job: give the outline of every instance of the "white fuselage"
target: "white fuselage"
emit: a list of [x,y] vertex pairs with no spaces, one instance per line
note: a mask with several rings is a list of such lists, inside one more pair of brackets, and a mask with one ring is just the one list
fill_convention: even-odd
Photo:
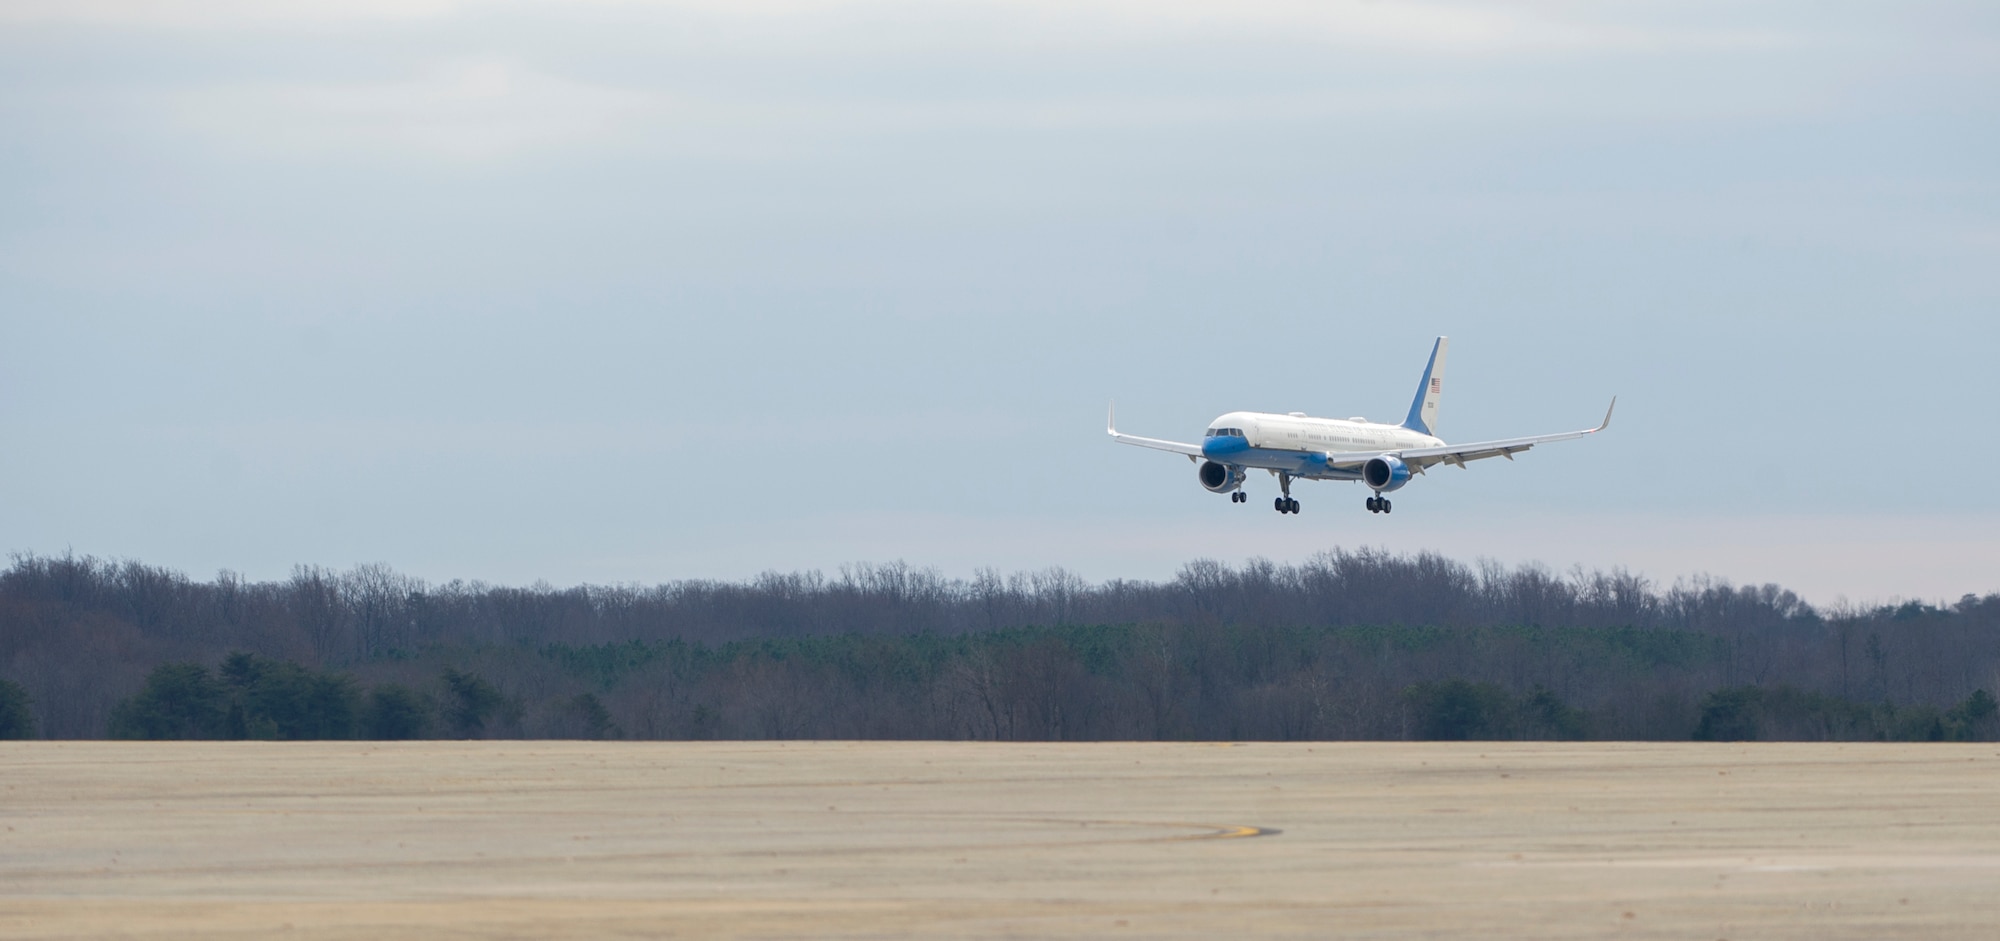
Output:
[[[1369,422],[1363,419],[1331,419],[1289,414],[1238,411],[1221,415],[1211,423],[1202,443],[1203,455],[1210,460],[1240,466],[1276,470],[1307,478],[1354,479],[1359,471],[1329,467],[1325,458],[1345,452],[1370,452],[1443,446],[1441,439],[1397,425]],[[1241,432],[1237,434],[1220,434],[1216,432]]]
[[1250,447],[1277,450],[1332,452],[1354,452],[1442,446],[1443,440],[1398,425],[1369,422],[1364,419],[1333,419],[1287,414],[1252,412],[1231,412],[1216,418],[1210,428],[1235,427],[1245,429]]

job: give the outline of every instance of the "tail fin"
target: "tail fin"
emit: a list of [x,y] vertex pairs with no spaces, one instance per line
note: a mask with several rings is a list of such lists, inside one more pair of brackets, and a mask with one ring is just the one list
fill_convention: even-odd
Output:
[[1436,435],[1438,409],[1448,346],[1448,337],[1440,336],[1436,341],[1411,407],[1403,427],[1429,435]]

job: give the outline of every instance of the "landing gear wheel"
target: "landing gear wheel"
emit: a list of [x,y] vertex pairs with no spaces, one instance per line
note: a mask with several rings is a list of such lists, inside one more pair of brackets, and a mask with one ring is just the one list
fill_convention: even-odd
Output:
[[1365,506],[1368,511],[1372,513],[1380,513],[1379,504],[1380,498],[1371,496],[1365,500]]
[[1381,510],[1384,514],[1391,513],[1392,505],[1388,499],[1385,498],[1380,501]]
[[1282,514],[1287,512],[1286,507],[1286,498],[1282,497],[1274,498],[1274,510]]
[[1287,498],[1287,512],[1295,515],[1300,512],[1300,504],[1295,498]]

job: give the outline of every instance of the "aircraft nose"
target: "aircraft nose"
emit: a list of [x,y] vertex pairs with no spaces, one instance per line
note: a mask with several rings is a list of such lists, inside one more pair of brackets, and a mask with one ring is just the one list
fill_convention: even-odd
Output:
[[1223,459],[1248,450],[1248,444],[1244,438],[1233,436],[1212,436],[1204,439],[1202,449],[1204,456],[1213,459]]

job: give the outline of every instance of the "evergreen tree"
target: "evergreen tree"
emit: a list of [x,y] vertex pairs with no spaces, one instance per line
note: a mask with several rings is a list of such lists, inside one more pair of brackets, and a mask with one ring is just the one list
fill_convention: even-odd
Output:
[[1580,710],[1570,707],[1545,686],[1535,685],[1520,706],[1519,710],[1523,733],[1527,738],[1545,740],[1577,740],[1586,737],[1587,715]]
[[1714,691],[1702,700],[1700,718],[1691,738],[1700,741],[1755,741],[1758,737],[1758,716],[1763,698],[1763,690],[1753,687],[1739,687]]
[[154,669],[140,692],[118,704],[112,712],[108,731],[111,738],[155,740],[186,739],[217,739],[225,736],[227,712],[224,690],[207,668],[197,663],[169,663]]
[[431,708],[420,694],[403,685],[391,683],[375,687],[369,695],[361,723],[362,733],[365,738],[376,740],[403,740],[423,738],[428,733],[431,722]]
[[618,738],[620,733],[608,710],[595,694],[586,692],[578,695],[564,703],[561,710],[573,732],[581,738],[593,740]]
[[341,674],[318,673],[291,661],[277,661],[237,652],[226,658],[219,671],[226,685],[230,702],[226,726],[230,738],[301,740],[345,739],[354,737],[360,696],[351,678]]
[[1968,698],[1947,712],[1944,720],[1950,739],[1958,741],[1990,741],[2000,725],[2000,705],[1990,693],[1984,689],[1974,691]]
[[1504,689],[1492,683],[1473,683],[1461,678],[1441,682],[1414,684],[1405,694],[1415,708],[1417,738],[1427,740],[1486,740],[1511,738],[1513,729],[1513,702]]
[[0,679],[0,739],[27,739],[35,737],[36,731],[35,717],[31,707],[33,700],[22,686],[9,680]]
[[488,724],[507,704],[506,699],[494,685],[476,674],[449,669],[442,673],[447,695],[445,717],[450,734],[456,738],[479,738],[487,731]]

